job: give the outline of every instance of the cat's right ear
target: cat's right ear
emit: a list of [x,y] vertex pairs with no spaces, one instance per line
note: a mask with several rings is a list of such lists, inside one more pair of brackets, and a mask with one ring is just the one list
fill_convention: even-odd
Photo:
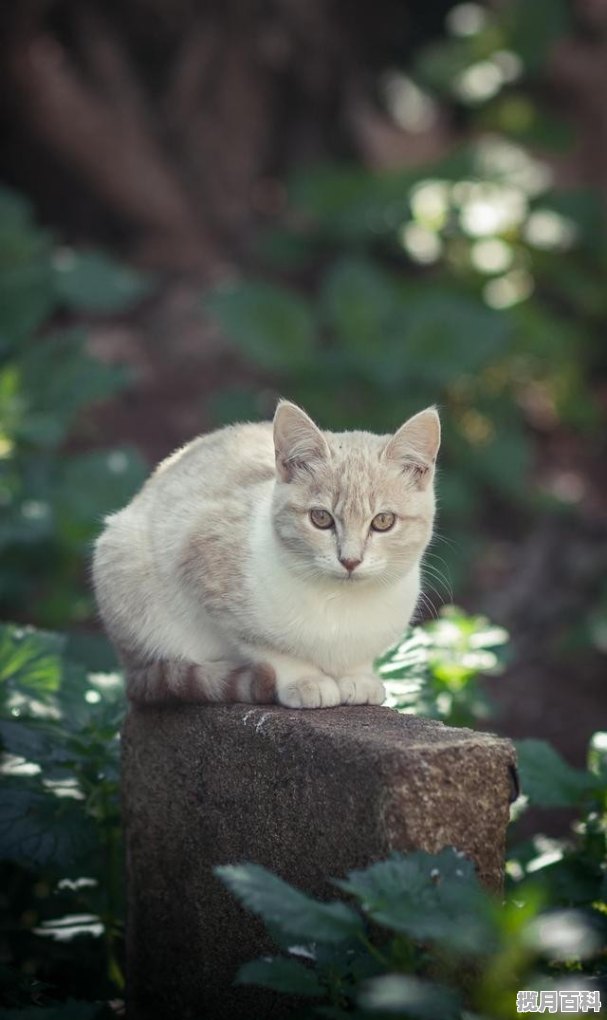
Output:
[[413,470],[419,487],[426,488],[433,478],[434,467],[441,439],[440,419],[436,407],[429,407],[415,415],[402,425],[388,442],[381,455],[384,460],[394,461],[404,469]]
[[296,405],[288,401],[279,401],[274,418],[274,440],[277,474],[282,481],[290,482],[298,471],[309,470],[317,461],[327,459],[330,455],[326,441],[322,433],[308,415]]

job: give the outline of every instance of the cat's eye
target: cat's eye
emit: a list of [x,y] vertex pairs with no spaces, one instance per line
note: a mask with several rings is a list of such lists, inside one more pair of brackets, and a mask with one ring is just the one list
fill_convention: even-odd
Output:
[[317,528],[325,530],[334,526],[334,520],[331,514],[326,510],[319,508],[313,508],[310,512],[310,518],[312,522]]
[[371,523],[371,528],[376,531],[383,532],[390,530],[394,525],[396,518],[395,513],[385,512],[381,512],[374,517]]

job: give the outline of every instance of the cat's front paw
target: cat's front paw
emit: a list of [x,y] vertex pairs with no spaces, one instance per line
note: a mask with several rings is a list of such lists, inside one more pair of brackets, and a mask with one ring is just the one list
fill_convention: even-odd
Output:
[[341,703],[340,689],[336,681],[328,676],[311,674],[304,676],[284,685],[278,685],[277,692],[279,703],[289,708],[324,708],[333,707]]
[[337,680],[341,704],[369,704],[382,705],[385,699],[385,691],[383,683],[374,675],[352,675],[342,677]]

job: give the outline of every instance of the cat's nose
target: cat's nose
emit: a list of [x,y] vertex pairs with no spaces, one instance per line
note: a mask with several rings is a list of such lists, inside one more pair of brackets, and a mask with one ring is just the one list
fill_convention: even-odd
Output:
[[356,568],[363,561],[360,559],[354,559],[340,558],[340,563],[347,569],[349,573],[353,572]]

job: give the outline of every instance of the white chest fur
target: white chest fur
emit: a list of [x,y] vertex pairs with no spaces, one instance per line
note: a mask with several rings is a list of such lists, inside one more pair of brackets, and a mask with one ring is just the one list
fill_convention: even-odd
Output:
[[349,671],[368,664],[403,634],[414,610],[419,593],[419,569],[414,569],[397,583],[387,586],[357,580],[345,581],[302,577],[292,571],[281,556],[275,539],[259,526],[254,535],[248,574],[251,609],[256,629],[271,646],[287,654],[316,666],[331,675],[344,675]]

